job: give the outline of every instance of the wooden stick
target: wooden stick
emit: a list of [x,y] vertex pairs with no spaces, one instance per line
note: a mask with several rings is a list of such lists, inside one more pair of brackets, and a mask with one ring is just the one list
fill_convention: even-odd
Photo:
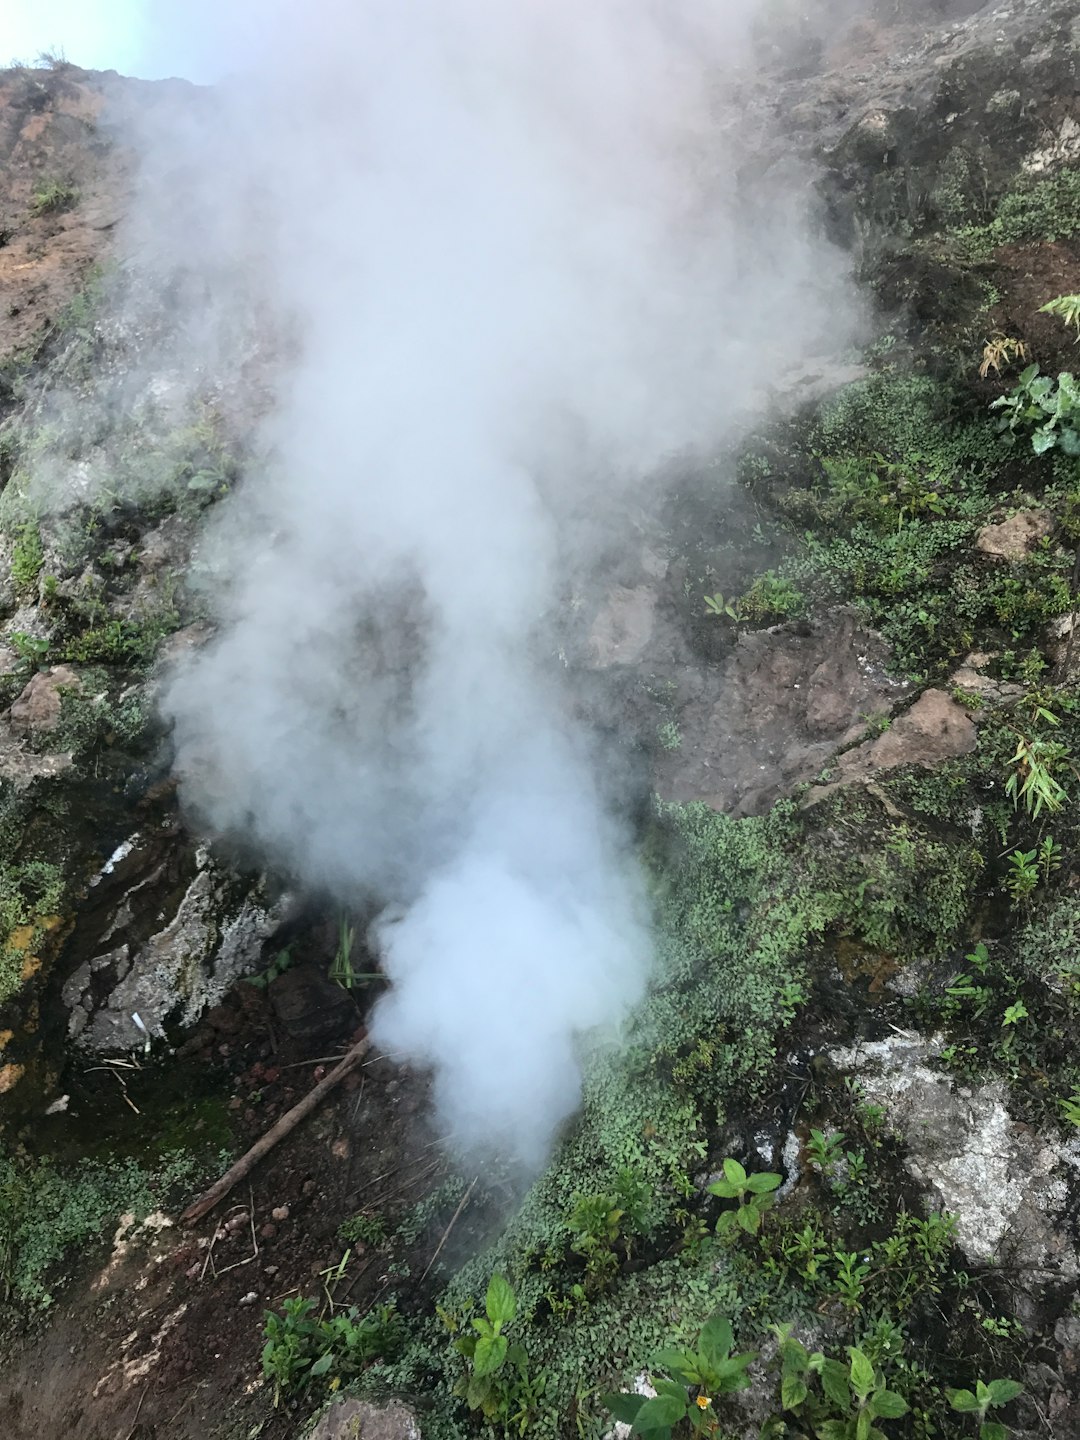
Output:
[[288,1111],[212,1186],[200,1197],[186,1208],[180,1217],[181,1223],[190,1224],[202,1218],[222,1200],[238,1182],[246,1177],[261,1159],[265,1156],[310,1113],[316,1108],[323,1099],[360,1061],[370,1048],[370,1042],[366,1036],[347,1052],[339,1064],[312,1088],[307,1095]]

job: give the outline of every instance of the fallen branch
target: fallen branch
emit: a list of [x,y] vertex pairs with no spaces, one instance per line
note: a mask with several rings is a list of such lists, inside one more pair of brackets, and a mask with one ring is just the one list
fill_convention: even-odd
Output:
[[337,1066],[315,1085],[307,1095],[288,1111],[211,1187],[199,1198],[186,1208],[180,1217],[181,1223],[190,1224],[202,1218],[222,1200],[240,1180],[244,1179],[261,1159],[266,1155],[309,1114],[318,1106],[323,1099],[360,1061],[370,1048],[370,1041],[365,1037],[350,1049]]

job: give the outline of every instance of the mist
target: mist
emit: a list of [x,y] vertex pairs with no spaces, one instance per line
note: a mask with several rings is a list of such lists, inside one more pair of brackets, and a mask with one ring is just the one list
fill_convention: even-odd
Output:
[[611,1043],[647,986],[652,954],[649,913],[620,776],[576,714],[573,678],[553,638],[568,619],[567,600],[662,468],[712,454],[754,416],[781,367],[844,339],[849,311],[843,263],[814,232],[809,175],[754,176],[735,86],[753,78],[755,5],[627,0],[585,7],[547,0],[280,1],[196,7],[159,18],[158,51],[176,44],[228,79],[213,94],[141,120],[142,182],[127,244],[137,263],[180,277],[172,288],[192,373],[223,372],[240,335],[265,334],[269,373],[256,425],[259,458],[205,540],[199,566],[219,624],[215,638],[177,670],[164,697],[185,804],[205,831],[239,841],[341,906],[381,913],[372,933],[390,983],[370,1022],[381,1049],[433,1071],[439,1122],[462,1150],[497,1152],[536,1167],[579,1102],[582,1048],[601,1036]]

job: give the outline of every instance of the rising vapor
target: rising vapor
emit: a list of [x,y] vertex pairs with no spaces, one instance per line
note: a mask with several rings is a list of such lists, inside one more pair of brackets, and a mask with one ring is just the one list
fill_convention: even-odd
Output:
[[641,877],[592,739],[573,718],[572,685],[551,640],[561,598],[618,527],[626,496],[674,458],[702,454],[734,432],[776,368],[839,330],[840,265],[807,224],[801,192],[736,183],[745,142],[728,95],[751,61],[752,4],[618,0],[584,6],[561,0],[278,0],[277,5],[186,6],[158,42],[200,47],[234,75],[212,98],[144,128],[144,180],[129,243],[142,262],[183,273],[190,344],[217,367],[254,309],[275,346],[274,404],[258,428],[265,461],[231,500],[204,548],[221,623],[216,639],[177,673],[166,696],[186,802],[207,828],[251,843],[310,887],[385,913],[376,930],[392,985],[371,1026],[381,1047],[433,1068],[440,1115],[464,1147],[495,1148],[537,1165],[578,1100],[580,1043],[598,1027],[614,1032],[647,984],[651,946]]

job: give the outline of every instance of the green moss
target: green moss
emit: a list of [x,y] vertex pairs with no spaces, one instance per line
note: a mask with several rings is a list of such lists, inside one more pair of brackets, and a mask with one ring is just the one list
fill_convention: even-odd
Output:
[[983,225],[960,227],[951,231],[949,241],[969,264],[984,263],[1000,246],[1049,241],[1071,237],[1080,231],[1080,168],[1063,168],[1047,178],[1024,178],[1001,199],[991,220]]
[[67,1277],[65,1265],[85,1262],[86,1247],[103,1242],[123,1212],[131,1212],[137,1221],[162,1204],[177,1185],[191,1181],[197,1168],[189,1157],[174,1156],[153,1171],[131,1161],[112,1163],[85,1161],[75,1170],[65,1170],[47,1161],[22,1159],[0,1152],[0,1279],[5,1299],[33,1308],[48,1306]]
[[36,952],[46,937],[50,926],[56,923],[65,888],[63,873],[57,865],[44,859],[29,859],[22,862],[0,862],[0,1003],[8,999],[20,989],[28,973],[33,973],[37,960]]
[[11,576],[19,590],[29,590],[36,584],[44,563],[44,553],[40,533],[36,522],[28,519],[20,529],[12,552]]

